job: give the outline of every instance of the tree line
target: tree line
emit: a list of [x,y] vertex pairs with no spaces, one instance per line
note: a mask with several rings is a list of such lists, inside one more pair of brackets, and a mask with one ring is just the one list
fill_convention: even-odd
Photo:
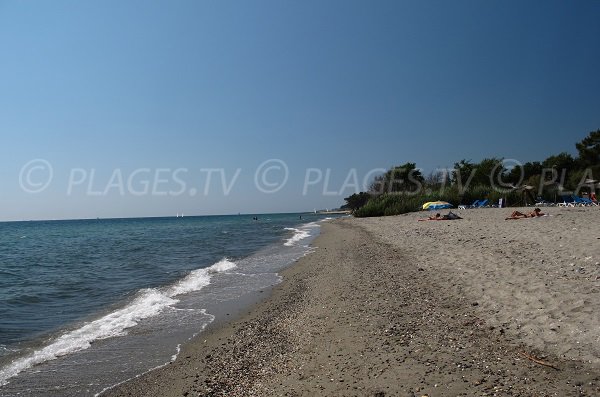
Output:
[[596,186],[589,181],[600,176],[600,129],[589,133],[582,141],[575,144],[578,155],[574,157],[566,152],[550,156],[542,161],[527,162],[523,164],[504,158],[487,158],[477,162],[463,159],[455,163],[453,169],[437,170],[425,176],[415,163],[409,162],[391,168],[381,175],[376,176],[366,192],[356,193],[344,199],[346,203],[342,208],[349,209],[357,216],[377,216],[398,214],[418,210],[421,204],[427,201],[447,201],[454,205],[467,204],[479,199],[488,199],[492,204],[502,198],[510,205],[525,205],[536,199],[555,202],[564,194],[580,194],[582,190],[593,190]]

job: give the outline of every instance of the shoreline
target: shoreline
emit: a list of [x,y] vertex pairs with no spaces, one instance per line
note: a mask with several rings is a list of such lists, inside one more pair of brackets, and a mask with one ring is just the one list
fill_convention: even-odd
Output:
[[[307,245],[317,236],[321,217],[315,216],[302,222],[297,216],[273,215],[258,223],[235,216],[208,222],[203,219],[169,223],[165,226],[152,220],[134,225],[128,222],[94,226],[84,234],[76,227],[54,224],[37,226],[24,235],[44,234],[47,228],[57,228],[60,232],[53,235],[58,241],[73,234],[86,236],[75,244],[84,245],[95,235],[107,235],[108,240],[99,239],[99,250],[114,240],[117,245],[109,261],[94,255],[82,265],[78,264],[79,250],[71,250],[74,256],[64,259],[74,267],[64,278],[70,280],[70,273],[81,279],[86,274],[85,283],[72,283],[77,287],[84,285],[93,286],[94,293],[88,296],[85,289],[70,291],[68,282],[63,288],[66,294],[56,294],[56,299],[45,299],[28,312],[21,310],[17,292],[14,307],[6,312],[14,315],[15,331],[28,317],[40,324],[57,323],[55,328],[18,345],[18,349],[2,351],[0,374],[0,396],[24,395],[91,396],[135,376],[174,360],[181,346],[191,339],[216,318],[225,319],[238,311],[238,306],[247,306],[260,298],[260,291],[282,282],[278,272],[290,265],[308,251]],[[75,320],[62,322],[58,316],[45,317],[44,306],[59,308],[63,305],[72,310],[59,310],[66,315],[71,315]],[[25,258],[14,278],[30,275]],[[31,238],[19,248],[24,252],[38,239]],[[160,252],[165,257],[157,261],[143,261]],[[55,268],[51,274],[59,278],[65,266]],[[57,250],[49,252],[50,258],[63,251],[57,242]],[[52,288],[47,280],[39,279],[41,296],[45,282]],[[102,305],[103,296],[111,296],[110,304]],[[133,238],[123,242],[119,236],[130,234]],[[122,269],[110,275],[106,270],[114,268]],[[138,238],[141,230],[146,238]],[[23,299],[22,306],[27,307],[27,300]],[[31,279],[36,286],[35,272]]]
[[[506,304],[504,308],[493,307],[493,300],[514,300],[516,306],[541,295],[541,290],[532,288],[528,296],[510,296],[511,289],[500,286],[487,297],[489,285],[517,283],[528,274],[514,273],[514,279],[497,279],[511,263],[491,264],[474,255],[479,250],[483,256],[494,257],[505,234],[529,232],[536,238],[536,229],[553,235],[540,243],[544,248],[553,244],[554,232],[538,222],[548,222],[548,227],[586,220],[586,226],[599,224],[599,212],[550,209],[555,217],[499,223],[507,209],[461,210],[464,220],[449,222],[416,222],[424,213],[409,214],[397,217],[335,220],[322,224],[321,235],[311,244],[319,248],[281,272],[283,282],[273,287],[265,298],[222,322],[216,320],[194,339],[183,346],[176,361],[106,391],[102,396],[325,395],[404,395],[455,396],[487,393],[491,395],[593,395],[600,392],[600,368],[594,360],[577,360],[578,350],[553,334],[555,345],[537,343],[546,336],[537,334],[553,321],[542,315],[529,322],[520,321],[519,308]],[[594,288],[584,303],[567,313],[551,312],[567,328],[597,302],[598,291]],[[554,309],[558,301],[567,311],[569,301],[556,283],[556,297],[546,305]],[[600,238],[599,226],[593,226],[588,240]],[[577,250],[565,236],[565,250],[569,255]],[[441,235],[448,239],[445,243],[433,244]],[[518,258],[517,251],[507,253],[506,258]],[[596,288],[592,268],[589,282]],[[539,287],[534,274],[529,274],[532,283]],[[455,250],[457,239],[466,241]],[[573,279],[563,278],[568,288]],[[569,330],[549,331],[558,335]],[[481,274],[490,276],[488,280],[481,279]]]

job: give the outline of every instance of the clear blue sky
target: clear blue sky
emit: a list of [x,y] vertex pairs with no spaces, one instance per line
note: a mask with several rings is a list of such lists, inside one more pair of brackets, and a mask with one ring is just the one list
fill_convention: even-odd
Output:
[[[302,194],[307,168],[331,169],[328,191],[339,191],[350,170],[355,167],[360,180],[369,170],[412,161],[427,171],[448,166],[463,158],[476,161],[493,155],[525,161],[540,160],[564,150],[575,154],[574,143],[600,127],[600,2],[592,1],[376,1],[53,1],[42,2],[0,1],[0,220],[172,215],[294,211],[338,206],[353,189],[323,195],[323,183],[313,184]],[[106,194],[88,194],[105,190],[117,168],[126,180],[138,168],[165,169],[168,182],[160,182],[157,190],[180,190],[168,172],[184,167],[185,194],[159,195],[120,193],[118,178]],[[276,194],[261,193],[253,184],[256,168],[268,159],[282,159],[288,166],[289,180]],[[36,158],[50,162],[54,175],[48,187],[39,193],[26,193],[20,186],[21,167]],[[223,168],[229,183],[237,169],[242,169],[229,194],[224,194],[218,174],[214,174],[206,196],[204,168]],[[37,168],[27,175],[39,187],[46,172]],[[267,182],[275,183],[277,171],[266,176]],[[96,171],[89,189],[91,169]]]

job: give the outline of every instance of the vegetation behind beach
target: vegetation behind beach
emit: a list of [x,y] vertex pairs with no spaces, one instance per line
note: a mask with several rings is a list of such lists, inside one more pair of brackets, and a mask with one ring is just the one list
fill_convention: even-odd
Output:
[[426,201],[446,201],[454,206],[471,204],[476,200],[488,199],[487,204],[497,204],[501,198],[506,205],[526,205],[542,200],[554,203],[564,195],[579,194],[584,190],[593,192],[594,184],[589,181],[594,180],[594,176],[600,176],[600,128],[576,144],[578,156],[574,157],[565,152],[550,156],[542,161],[535,161],[522,164],[515,161],[502,158],[487,158],[477,163],[464,159],[455,163],[452,169],[437,170],[425,177],[415,163],[407,163],[392,167],[384,174],[376,177],[367,192],[358,193],[345,198],[346,204],[343,208],[352,210],[355,216],[360,217],[395,215],[419,210]]

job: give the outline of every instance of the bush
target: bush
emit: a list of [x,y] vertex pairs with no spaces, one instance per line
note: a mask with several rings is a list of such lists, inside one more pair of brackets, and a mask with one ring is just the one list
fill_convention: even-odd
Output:
[[456,207],[462,204],[467,205],[471,204],[476,200],[488,199],[490,205],[496,205],[501,197],[510,205],[519,204],[522,200],[522,193],[517,191],[500,192],[488,187],[482,186],[475,186],[465,191],[461,194],[456,186],[453,186],[438,190],[427,190],[417,193],[387,193],[372,197],[366,204],[353,214],[357,217],[367,217],[397,215],[421,210],[423,204],[432,201],[446,201]]
[[372,198],[362,207],[355,212],[355,216],[360,217],[367,217],[380,216],[395,215],[404,213],[417,211],[423,203],[422,194],[389,193],[386,193]]

